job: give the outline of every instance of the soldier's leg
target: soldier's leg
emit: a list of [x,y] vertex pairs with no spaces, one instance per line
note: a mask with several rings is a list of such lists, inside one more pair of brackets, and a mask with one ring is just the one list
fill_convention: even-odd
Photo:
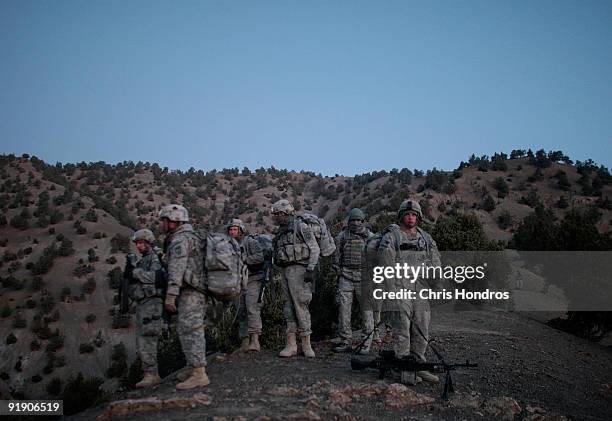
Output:
[[352,339],[351,316],[352,303],[353,301],[354,287],[353,282],[340,275],[338,282],[338,287],[336,300],[339,306],[338,313],[338,335],[344,344],[350,344]]
[[301,337],[306,336],[311,334],[311,316],[308,307],[312,298],[312,284],[304,282],[304,277],[306,270],[305,266],[297,265],[293,265],[286,268],[285,274],[290,295],[293,302],[298,333]]
[[[428,300],[415,300],[415,310],[413,316],[413,322],[411,325],[411,354],[419,361],[426,362],[426,350],[428,345],[429,335],[429,328],[431,320],[431,314]],[[416,374],[425,381],[432,383],[438,383],[440,378],[428,371],[420,371]],[[418,328],[420,328],[420,333]]]
[[261,309],[263,303],[258,303],[258,298],[261,285],[261,280],[250,280],[247,285],[246,296],[246,303],[248,323],[248,331],[250,338],[249,351],[258,352],[260,351],[259,336],[262,332]]
[[281,284],[282,289],[284,298],[283,313],[286,323],[286,334],[297,334],[297,321],[295,313],[294,305],[294,301],[289,287],[289,282],[287,278],[289,271],[290,266],[282,269]]
[[377,343],[381,342],[380,332],[381,330],[386,331],[386,328],[383,323],[383,325],[379,324],[381,319],[381,312],[379,311],[374,310],[372,311],[373,317],[373,322],[374,326],[378,326],[375,329],[373,336],[373,341]]
[[364,302],[362,300],[362,291],[361,287],[360,282],[356,282],[354,285],[355,296],[357,301],[359,304],[364,326],[363,327],[363,331],[365,342],[362,350],[364,354],[369,351],[373,339],[374,331],[374,322],[373,313],[372,309],[368,309]]
[[178,300],[178,333],[182,348],[184,354],[188,365],[194,368],[202,367],[206,366],[206,356],[205,352],[206,348],[204,327],[205,309],[205,295],[191,288],[185,288],[181,290]]
[[391,345],[397,357],[400,358],[410,354],[410,323],[408,315],[405,311],[395,310],[397,311],[385,311],[381,313],[381,319],[391,327],[392,337]]
[[281,285],[284,298],[283,313],[286,323],[286,341],[285,348],[279,352],[279,356],[285,358],[297,355],[297,344],[296,340],[297,326],[297,320],[294,302],[289,284],[288,274],[290,274],[289,267],[282,268],[281,279]]
[[248,333],[260,335],[262,331],[261,309],[263,303],[257,303],[262,280],[250,280],[247,285],[246,296],[246,305],[248,324]]
[[156,376],[158,371],[157,356],[157,348],[159,336],[162,330],[162,324],[161,315],[163,302],[160,298],[151,298],[149,300],[139,303],[136,308],[137,333],[136,342],[137,348],[141,361],[141,366],[144,373],[154,373]]
[[415,356],[418,361],[426,361],[425,356],[429,335],[429,327],[431,319],[430,309],[428,300],[423,300],[419,299],[414,301],[414,309],[412,317],[413,321],[410,328],[410,352]]

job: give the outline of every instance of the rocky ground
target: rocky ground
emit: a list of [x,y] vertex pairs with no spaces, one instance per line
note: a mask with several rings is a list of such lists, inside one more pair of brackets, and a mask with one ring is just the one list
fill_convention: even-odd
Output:
[[249,420],[289,419],[302,420],[335,419],[393,420],[400,419],[524,419],[532,420],[573,419],[610,420],[612,415],[612,353],[610,349],[555,330],[521,315],[503,312],[442,312],[434,315],[433,330],[436,345],[449,360],[462,361],[469,359],[478,363],[479,368],[454,372],[455,395],[448,402],[440,399],[442,385],[420,384],[413,388],[400,385],[396,376],[380,381],[375,371],[355,372],[350,370],[350,354],[332,354],[329,341],[316,344],[317,358],[310,360],[301,357],[285,360],[276,357],[276,352],[268,350],[257,354],[216,355],[209,364],[210,387],[195,391],[180,392],[173,389],[176,382],[170,375],[160,386],[146,390],[131,391],[115,396],[113,401],[72,417],[71,420],[112,419],[147,420],[186,419]]

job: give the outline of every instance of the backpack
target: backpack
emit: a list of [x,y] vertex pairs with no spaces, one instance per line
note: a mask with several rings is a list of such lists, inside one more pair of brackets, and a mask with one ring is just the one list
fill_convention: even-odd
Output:
[[243,279],[245,271],[244,265],[241,256],[240,246],[233,238],[226,234],[200,231],[196,231],[197,235],[202,243],[202,249],[204,257],[204,264],[206,292],[219,301],[232,301],[238,298],[242,290]]
[[395,224],[391,224],[382,231],[366,239],[363,251],[362,261],[363,267],[361,273],[362,300],[361,304],[365,310],[381,311],[383,303],[379,300],[373,300],[372,295],[373,290],[377,287],[373,280],[374,267],[380,266],[379,252],[379,247],[382,239],[385,234],[392,232],[399,237],[401,235],[399,225]]
[[266,234],[250,234],[247,236],[254,239],[257,241],[263,252],[264,258],[264,264],[268,264],[271,263],[273,254],[273,241],[271,236]]
[[[332,255],[337,248],[324,220],[313,214],[307,212],[297,215],[297,219],[307,224],[312,230],[320,249],[320,256],[327,257]],[[295,229],[294,234],[295,236]]]

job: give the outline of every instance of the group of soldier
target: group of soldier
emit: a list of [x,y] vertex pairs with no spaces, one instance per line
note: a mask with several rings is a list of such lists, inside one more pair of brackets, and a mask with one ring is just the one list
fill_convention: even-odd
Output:
[[[130,294],[136,303],[137,349],[145,376],[135,387],[142,388],[160,383],[157,364],[157,343],[163,328],[162,311],[177,312],[177,332],[189,368],[176,375],[180,381],[175,388],[182,390],[206,386],[210,382],[206,372],[205,314],[206,302],[204,257],[199,238],[190,222],[187,210],[182,205],[172,204],[163,207],[159,213],[161,231],[165,234],[163,255],[154,248],[155,236],[149,229],[135,231],[132,238],[141,257],[135,264]],[[320,255],[319,245],[311,227],[299,218],[290,202],[283,198],[272,205],[272,217],[278,228],[274,235],[272,260],[279,273],[284,299],[283,313],[286,323],[286,344],[278,355],[287,358],[298,355],[298,337],[302,354],[307,358],[316,357],[311,342],[311,317],[309,306],[312,298],[314,274]],[[366,227],[364,212],[355,208],[349,212],[347,224],[335,238],[336,249],[332,267],[338,278],[337,299],[339,306],[338,333],[341,343],[334,348],[334,352],[352,351],[351,313],[353,300],[362,300],[362,271],[364,267],[364,246],[374,234]],[[411,302],[399,311],[377,311],[360,301],[366,338],[358,352],[368,354],[373,340],[377,340],[377,327],[381,318],[389,328],[392,346],[398,357],[412,355],[420,361],[425,361],[430,319],[428,301]],[[240,219],[231,219],[226,227],[228,235],[235,239],[240,246],[242,259],[249,271],[241,293],[238,314],[242,352],[258,352],[260,348],[259,337],[262,332],[261,303],[258,299],[264,278],[264,254],[259,242],[247,233],[246,227]],[[384,231],[377,248],[383,265],[439,263],[439,255],[434,240],[418,226],[423,214],[417,201],[405,200],[399,208],[397,229]],[[402,373],[402,381],[411,385],[420,380],[438,382],[438,378],[429,372]],[[167,289],[164,297],[154,280],[163,263],[167,273]]]

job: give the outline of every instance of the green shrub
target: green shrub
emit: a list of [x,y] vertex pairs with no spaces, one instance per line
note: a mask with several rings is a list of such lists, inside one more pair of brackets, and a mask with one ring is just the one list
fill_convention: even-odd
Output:
[[81,343],[79,347],[79,351],[81,354],[92,353],[94,352],[94,347],[92,344],[88,343]]
[[513,219],[512,221],[512,216],[507,210],[503,210],[497,217],[497,224],[500,229],[505,230],[511,227],[512,225]]
[[487,194],[484,199],[482,205],[482,209],[488,212],[492,212],[495,209],[496,205],[495,201],[491,195]]
[[47,393],[52,396],[58,396],[61,392],[61,380],[59,377],[55,377],[51,379],[51,381],[47,384],[46,389]]
[[64,402],[64,415],[71,415],[82,411],[103,401],[106,395],[100,390],[99,386],[103,383],[103,379],[95,378],[85,379],[80,371],[76,377],[71,377],[67,382],[61,397]]
[[122,342],[113,347],[113,351],[111,355],[111,364],[107,371],[107,377],[112,378],[120,378],[126,373],[128,369],[127,362],[127,354],[125,346]]
[[95,291],[96,287],[96,283],[95,278],[91,277],[87,279],[87,281],[83,284],[82,289],[83,293],[87,294],[91,294]]
[[493,187],[497,190],[499,198],[503,198],[507,196],[509,192],[509,187],[503,177],[497,177],[493,182]]
[[17,341],[17,337],[11,332],[7,337],[5,341],[6,345],[10,345],[16,343]]

